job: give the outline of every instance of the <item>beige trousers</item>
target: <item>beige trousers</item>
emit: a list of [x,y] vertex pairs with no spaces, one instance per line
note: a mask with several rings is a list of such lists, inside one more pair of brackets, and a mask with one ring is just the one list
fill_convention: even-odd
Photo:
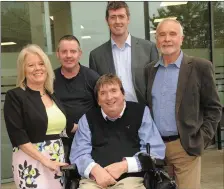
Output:
[[180,142],[180,139],[174,141],[165,143],[166,145],[166,161],[167,165],[169,165],[173,166],[176,184],[178,185],[178,189],[200,189],[201,173],[201,157],[191,156],[189,156],[183,148]]
[[114,185],[106,188],[103,188],[96,184],[96,182],[90,179],[81,179],[80,182],[79,189],[145,189],[144,185],[143,184],[143,178],[139,177],[128,177],[119,181]]

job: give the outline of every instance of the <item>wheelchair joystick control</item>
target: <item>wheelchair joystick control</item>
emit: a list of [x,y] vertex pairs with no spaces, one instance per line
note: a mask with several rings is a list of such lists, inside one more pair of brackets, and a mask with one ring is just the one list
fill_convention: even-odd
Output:
[[148,142],[146,145],[146,150],[149,155],[150,155],[150,144]]

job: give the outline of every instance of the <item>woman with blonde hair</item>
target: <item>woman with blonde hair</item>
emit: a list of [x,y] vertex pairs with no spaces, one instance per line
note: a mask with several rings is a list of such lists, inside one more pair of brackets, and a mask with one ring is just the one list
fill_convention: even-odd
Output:
[[64,177],[59,168],[61,166],[67,165],[64,161],[64,150],[62,142],[59,135],[65,128],[66,124],[66,119],[64,110],[54,94],[53,88],[54,74],[52,67],[47,55],[42,50],[40,47],[34,44],[26,45],[19,54],[17,62],[17,69],[18,73],[17,80],[17,87],[7,92],[4,107],[4,114],[7,131],[13,147],[12,167],[15,183],[17,188],[56,189],[60,189],[64,188]]

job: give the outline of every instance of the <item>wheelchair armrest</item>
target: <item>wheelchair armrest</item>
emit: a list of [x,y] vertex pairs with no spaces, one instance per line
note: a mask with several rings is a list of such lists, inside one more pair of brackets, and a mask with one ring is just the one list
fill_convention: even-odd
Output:
[[73,180],[80,179],[80,175],[79,175],[77,166],[75,164],[72,164],[67,166],[62,166],[61,165],[60,170],[65,173],[65,176],[71,180]]
[[76,164],[70,164],[72,165],[62,166],[61,165],[60,170],[63,171],[77,171],[78,173],[78,170]]
[[165,161],[160,159],[153,159],[149,154],[143,153],[139,153],[138,157],[143,171],[155,170],[157,168],[163,168],[164,164],[165,166]]
[[77,189],[79,185],[80,176],[78,172],[77,166],[75,164],[71,164],[71,165],[66,166],[62,166],[61,165],[60,170],[65,173],[66,180],[65,185],[65,189]]
[[156,168],[162,168],[166,165],[164,160],[155,158],[154,160],[155,162]]

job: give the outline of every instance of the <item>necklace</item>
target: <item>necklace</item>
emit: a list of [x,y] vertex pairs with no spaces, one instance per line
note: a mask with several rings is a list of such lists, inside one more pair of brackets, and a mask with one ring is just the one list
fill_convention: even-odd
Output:
[[45,92],[42,94],[39,95],[42,97],[47,93]]

